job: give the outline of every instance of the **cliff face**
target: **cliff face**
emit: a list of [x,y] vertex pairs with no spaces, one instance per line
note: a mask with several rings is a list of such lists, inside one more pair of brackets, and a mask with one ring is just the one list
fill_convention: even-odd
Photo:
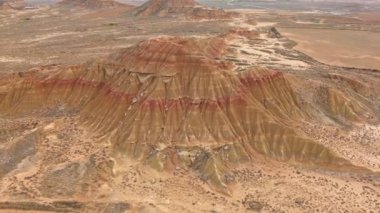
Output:
[[237,15],[235,13],[227,12],[221,9],[214,9],[206,8],[199,4],[193,0],[150,0],[133,11],[133,14],[137,16],[168,16],[183,15],[189,18],[196,19],[230,19]]
[[[236,72],[233,65],[222,58],[230,51],[223,37],[205,39],[163,38],[152,39],[112,55],[104,60],[71,67],[47,67],[19,76],[8,77],[13,79],[2,89],[0,97],[0,113],[10,116],[32,113],[63,106],[79,113],[82,124],[111,141],[115,155],[120,155],[144,162],[158,170],[171,169],[180,164],[193,169],[219,190],[229,193],[230,170],[234,165],[252,160],[260,156],[267,156],[273,159],[283,161],[291,161],[328,166],[351,166],[349,162],[339,157],[323,146],[297,133],[291,128],[295,120],[308,117],[307,113],[300,108],[296,97],[288,81],[282,72],[258,68]],[[332,96],[330,102],[336,102],[336,96]]]

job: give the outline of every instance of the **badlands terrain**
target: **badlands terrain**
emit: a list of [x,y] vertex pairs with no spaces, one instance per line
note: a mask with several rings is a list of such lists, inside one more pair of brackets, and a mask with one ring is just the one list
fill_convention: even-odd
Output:
[[47,6],[28,7],[24,1],[1,0],[0,9],[0,212],[304,212],[378,212],[380,208],[380,61],[379,43],[380,23],[376,12],[351,11],[345,15],[322,12],[233,8],[225,9],[210,7],[191,0],[151,0],[138,5],[108,0],[66,0]]

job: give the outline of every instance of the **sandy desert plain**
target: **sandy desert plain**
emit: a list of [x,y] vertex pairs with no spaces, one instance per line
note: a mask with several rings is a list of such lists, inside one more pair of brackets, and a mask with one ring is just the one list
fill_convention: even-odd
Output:
[[273,9],[211,8],[191,0],[152,0],[141,5],[133,5],[106,0],[65,0],[56,4],[32,7],[15,7],[24,3],[20,1],[0,1],[0,212],[301,212],[380,212],[380,13],[375,11],[355,11],[341,15],[323,12]]

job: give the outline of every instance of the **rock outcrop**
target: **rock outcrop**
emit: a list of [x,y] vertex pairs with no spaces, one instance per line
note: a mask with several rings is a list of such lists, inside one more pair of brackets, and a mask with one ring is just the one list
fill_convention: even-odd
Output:
[[271,38],[282,38],[282,35],[280,33],[275,27],[271,27],[268,32],[268,37]]

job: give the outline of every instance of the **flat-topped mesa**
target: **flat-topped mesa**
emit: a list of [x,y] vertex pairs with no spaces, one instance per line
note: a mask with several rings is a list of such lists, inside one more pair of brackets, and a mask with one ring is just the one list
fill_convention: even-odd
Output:
[[194,8],[200,6],[198,3],[193,0],[150,0],[134,10],[134,15],[141,16],[154,16],[156,15],[161,16],[165,16],[171,13],[184,13],[188,12]]
[[227,12],[221,9],[216,9],[206,8],[199,4],[193,0],[151,0],[133,10],[133,14],[137,16],[162,16],[160,17],[169,16],[173,16],[182,15],[188,18],[199,19],[230,19],[236,16],[236,13]]
[[0,10],[20,10],[26,7],[27,5],[26,1],[24,0],[0,0]]
[[132,8],[133,6],[115,1],[116,0],[63,0],[58,3],[58,4],[62,6],[71,7],[78,7],[92,9],[112,8],[115,7],[130,7]]
[[[101,62],[92,62],[77,66],[66,68],[46,67],[50,72],[39,72],[20,77],[8,90],[3,90],[0,100],[0,112],[6,115],[35,112],[62,107],[78,112],[83,125],[100,134],[112,142],[116,153],[141,160],[159,170],[172,168],[179,163],[184,164],[209,178],[210,183],[222,190],[226,190],[228,184],[225,178],[233,164],[244,162],[257,157],[258,153],[282,161],[292,160],[314,164],[341,166],[350,166],[349,162],[339,157],[323,146],[295,132],[291,127],[295,118],[304,116],[290,85],[281,72],[258,68],[240,72],[235,71],[233,65],[222,60],[229,48],[221,37],[204,39],[192,38],[159,38],[146,41],[114,54]],[[179,155],[182,151],[190,154],[185,156]]]

